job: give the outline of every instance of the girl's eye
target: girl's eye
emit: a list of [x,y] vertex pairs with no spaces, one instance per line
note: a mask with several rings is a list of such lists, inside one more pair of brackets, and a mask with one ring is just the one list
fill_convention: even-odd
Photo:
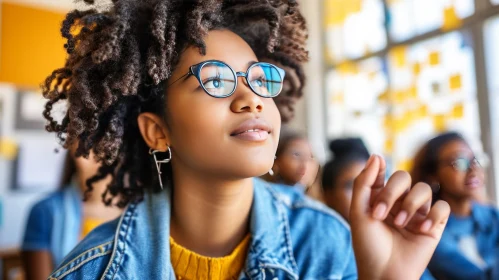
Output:
[[211,79],[207,81],[203,84],[205,88],[210,89],[218,89],[222,87],[223,85],[223,83],[221,79],[217,78],[211,78]]

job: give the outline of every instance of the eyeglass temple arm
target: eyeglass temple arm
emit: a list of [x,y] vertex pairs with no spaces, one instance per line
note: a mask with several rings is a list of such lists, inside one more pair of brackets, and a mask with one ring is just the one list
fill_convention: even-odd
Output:
[[192,68],[193,67],[190,67],[188,73],[187,73],[176,79],[176,80],[166,86],[168,87],[182,79],[186,77],[186,76],[193,75]]

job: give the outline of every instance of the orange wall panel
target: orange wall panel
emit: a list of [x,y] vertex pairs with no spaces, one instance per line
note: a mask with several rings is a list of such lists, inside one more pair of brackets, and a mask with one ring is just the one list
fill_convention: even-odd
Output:
[[66,53],[63,47],[65,41],[60,34],[60,26],[66,14],[10,3],[1,3],[0,58],[0,82],[4,82],[13,83],[20,86],[38,87],[51,72],[55,69],[63,66],[66,57]]

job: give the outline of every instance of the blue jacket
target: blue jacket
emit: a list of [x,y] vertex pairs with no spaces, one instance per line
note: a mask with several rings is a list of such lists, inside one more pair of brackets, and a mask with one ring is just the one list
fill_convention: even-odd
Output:
[[[429,264],[429,268],[433,275],[439,279],[499,279],[498,269],[499,237],[499,212],[494,207],[477,204],[472,205],[472,213],[470,217],[464,218],[459,218],[452,214],[451,215],[441,240]],[[459,242],[460,238],[471,234],[475,237],[479,255],[480,255],[486,264],[486,268],[480,268],[464,256],[459,249]]]
[[[348,224],[335,212],[323,205],[308,198],[292,188],[270,184],[258,179],[254,179],[254,198],[251,216],[250,230],[252,239],[245,266],[239,279],[356,279],[357,275],[349,228]],[[166,191],[158,193],[146,193],[142,202],[128,205],[120,219],[100,226],[90,233],[65,259],[62,265],[53,272],[49,279],[175,279],[170,260],[169,228],[170,222],[170,194]]]
[[34,251],[45,250],[50,252],[54,267],[60,264],[65,256],[78,244],[81,236],[81,226],[82,196],[78,187],[72,185],[53,193],[33,206],[30,212],[25,231],[22,247],[23,251]]

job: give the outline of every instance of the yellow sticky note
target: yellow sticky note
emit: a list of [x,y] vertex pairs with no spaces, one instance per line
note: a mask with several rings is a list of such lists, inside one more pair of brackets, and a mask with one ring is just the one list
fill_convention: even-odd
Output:
[[410,160],[402,160],[398,161],[397,166],[396,164],[397,170],[399,170],[407,171],[411,170],[412,166],[412,160],[408,159]]
[[461,74],[454,74],[456,75],[452,75],[449,79],[449,88],[452,90],[457,90],[461,89],[462,85],[462,81]]
[[341,63],[341,64],[337,66],[337,70],[342,74],[356,74],[358,73],[358,69],[356,64],[349,62],[344,62],[346,63]]
[[345,18],[344,15],[345,15],[344,6],[341,0],[325,0],[324,3],[324,22],[326,26],[337,25],[342,24]]
[[428,116],[428,107],[425,105],[421,105],[418,110],[418,117],[420,118],[424,118]]
[[390,130],[391,130],[391,129],[393,125],[393,118],[391,116],[387,115],[386,117],[385,115],[384,121],[384,125],[385,129]]
[[445,8],[443,12],[444,14],[443,24],[441,29],[446,31],[460,27],[462,25],[462,21],[457,14],[454,6],[450,6],[446,8]]
[[445,115],[442,115],[441,114],[433,116],[433,120],[434,128],[436,132],[444,132],[446,129],[446,119]]
[[391,56],[394,62],[396,67],[400,68],[406,66],[407,62],[407,47],[405,46],[397,46],[399,47],[394,47],[391,51]]
[[350,3],[349,11],[352,13],[357,13],[361,11],[362,9],[362,0],[347,0],[346,3]]
[[378,96],[378,101],[383,102],[385,102],[389,100],[389,93],[390,92],[386,91],[382,93]]
[[420,74],[421,70],[421,65],[420,63],[416,63],[414,64],[413,65],[413,73],[416,77],[417,76]]
[[406,97],[406,92],[401,90],[400,91],[396,91],[394,94],[394,103],[399,104],[403,103],[405,101]]
[[384,144],[384,150],[386,154],[391,154],[393,151],[393,140],[391,139],[387,139]]
[[416,115],[414,111],[412,110],[407,110],[404,114],[404,116],[405,122],[407,126],[411,125],[416,118]]
[[412,98],[417,98],[418,96],[418,91],[416,86],[414,85],[410,88],[409,88],[408,92],[408,96]]
[[344,95],[342,94],[336,94],[331,97],[331,103],[334,104],[343,104],[344,102]]
[[404,118],[403,117],[399,117],[394,120],[393,126],[392,128],[395,133],[399,133],[403,131],[404,131],[407,126],[407,124]]
[[452,110],[451,115],[453,118],[460,119],[464,117],[464,105],[463,103],[459,103],[455,105]]
[[13,160],[17,156],[18,150],[18,146],[16,142],[14,140],[6,138],[1,138],[0,141],[0,157],[2,157],[8,160]]
[[440,53],[438,51],[434,51],[429,54],[429,63],[431,66],[435,66],[440,64]]

